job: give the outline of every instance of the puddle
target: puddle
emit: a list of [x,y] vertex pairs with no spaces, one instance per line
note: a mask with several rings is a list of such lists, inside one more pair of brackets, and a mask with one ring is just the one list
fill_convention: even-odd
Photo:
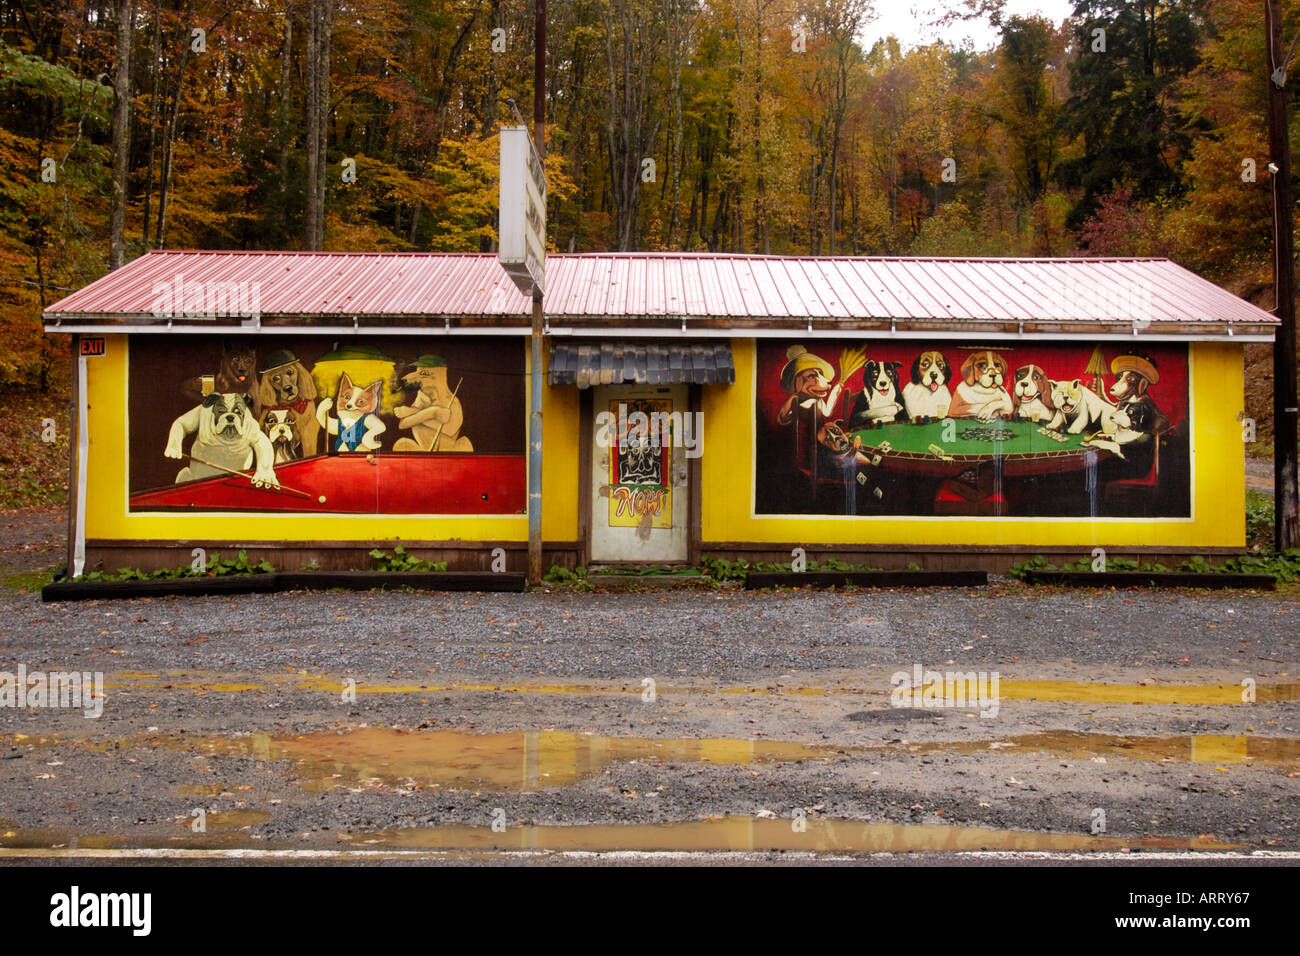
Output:
[[[230,829],[253,826],[267,822],[271,816],[268,812],[246,809],[208,812],[204,823],[210,829]],[[186,823],[187,829],[190,824]]]
[[178,786],[173,791],[180,796],[205,797],[210,798],[217,797],[225,788],[219,784],[192,784]]
[[[728,739],[610,737],[561,731],[525,731],[491,734],[449,730],[408,731],[396,729],[360,727],[343,732],[332,730],[293,736],[252,735],[191,738],[143,735],[115,740],[11,736],[12,741],[95,752],[123,751],[141,747],[203,752],[207,756],[241,756],[263,761],[292,761],[300,785],[307,789],[398,787],[413,790],[445,788],[504,791],[528,791],[569,786],[614,765],[637,762],[731,766],[936,754],[1039,753],[1079,759],[1099,757],[1185,763],[1242,764],[1300,770],[1300,738],[1245,735],[1130,736],[1061,730],[977,740],[900,742],[864,747],[806,744],[789,741]],[[190,784],[176,788],[178,795],[208,799],[221,793],[222,784]],[[849,715],[860,721],[865,714],[886,714],[891,720],[903,712],[886,709]]]
[[343,734],[332,731],[292,737],[213,738],[206,742],[212,753],[247,755],[265,761],[294,760],[307,788],[391,786],[527,791],[571,785],[614,764],[635,762],[712,764],[718,766],[834,760],[838,757],[940,752],[966,755],[998,751],[1042,752],[1059,756],[1123,758],[1171,762],[1240,763],[1292,768],[1300,761],[1300,739],[1238,735],[1131,737],[1085,732],[1060,731],[1012,736],[998,740],[925,742],[868,747],[811,746],[793,742],[731,739],[622,738],[549,731],[479,734],[454,731],[412,732],[386,728],[359,728]]
[[[1000,699],[1127,704],[1165,704],[1218,705],[1245,704],[1241,684],[1209,684],[1193,685],[1171,684],[1113,684],[1085,682],[1001,680],[999,688]],[[1300,700],[1300,682],[1256,686],[1256,700],[1260,702]]]
[[1159,737],[1129,737],[1087,732],[1051,731],[1043,733],[1013,736],[997,741],[923,743],[910,745],[906,749],[910,752],[929,754],[938,752],[964,754],[973,754],[999,750],[1003,752],[1046,752],[1057,756],[1123,758],[1157,761],[1205,763],[1248,763],[1276,767],[1295,767],[1300,759],[1300,740],[1246,735],[1202,735]]
[[[998,850],[1030,851],[1221,850],[1241,849],[1245,844],[1224,843],[1211,836],[1127,838],[928,824],[899,824],[808,818],[802,831],[795,831],[789,819],[732,816],[659,824],[610,824],[514,826],[497,833],[488,826],[442,826],[319,835],[333,847],[344,847],[364,859],[363,851],[386,856],[383,851],[405,852],[421,850],[483,852],[520,851],[785,851],[867,853],[899,853]],[[256,847],[268,850],[284,847],[301,848],[302,843],[278,841],[251,842],[248,834],[233,832],[166,838],[104,834],[77,834],[65,829],[0,830],[0,847],[8,849],[100,849],[123,850],[163,847],[179,850]],[[216,814],[210,814],[207,822],[211,830]]]
[[[287,689],[336,695],[348,690],[360,694],[428,695],[438,693],[499,693],[525,695],[601,696],[641,695],[641,686],[606,683],[575,684],[538,682],[360,683],[353,687],[323,676],[304,672],[255,680],[205,679],[202,674],[169,674],[123,673],[106,682],[105,689],[182,690],[203,693],[238,693]],[[1046,680],[1001,680],[1000,697],[1006,700],[1130,704],[1243,705],[1241,685],[1230,683],[1200,684],[1151,683],[1147,684],[1118,684]],[[701,686],[659,684],[655,692],[661,697],[716,694],[790,696],[889,695],[889,684],[848,686],[723,685]],[[1300,681],[1256,686],[1257,702],[1300,700]]]
[[490,827],[455,826],[399,829],[345,837],[351,846],[415,849],[601,851],[676,851],[775,850],[831,852],[896,852],[1002,850],[1076,851],[1125,849],[1229,849],[1239,846],[1204,837],[1190,839],[1149,837],[1132,841],[1121,838],[925,824],[899,824],[807,819],[804,832],[793,831],[791,820],[726,817],[706,820],[660,824],[622,824],[512,827],[503,832],[493,832]]
[[404,731],[387,728],[359,728],[343,734],[332,731],[292,737],[273,737],[262,733],[239,739],[213,738],[205,742],[211,753],[248,755],[260,760],[295,760],[309,787],[396,785],[499,790],[527,790],[570,785],[613,764],[645,760],[661,763],[701,763],[727,765],[834,758],[849,751],[789,742],[730,739],[673,739],[617,738],[557,731],[532,731],[497,734],[479,734],[451,731]]

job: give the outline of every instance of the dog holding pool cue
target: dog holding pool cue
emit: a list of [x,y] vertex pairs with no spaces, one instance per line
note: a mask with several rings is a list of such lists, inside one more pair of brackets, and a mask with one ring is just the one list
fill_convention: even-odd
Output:
[[[324,495],[314,496],[309,493],[282,484],[266,485],[260,484],[254,479],[254,485],[258,487],[264,487],[268,490],[285,492],[298,495],[307,498],[317,497],[318,502],[325,503],[326,499]],[[226,468],[198,457],[191,453],[186,455],[191,460],[226,473],[237,477],[254,478],[253,474]]]

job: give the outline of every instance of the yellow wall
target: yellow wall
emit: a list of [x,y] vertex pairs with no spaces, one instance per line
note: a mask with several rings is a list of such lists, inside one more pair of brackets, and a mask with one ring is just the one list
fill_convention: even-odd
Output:
[[1238,415],[1243,407],[1243,347],[1229,343],[1193,343],[1189,350],[1193,433],[1191,437],[1193,508],[1191,519],[1117,519],[953,517],[904,518],[813,516],[757,516],[753,515],[756,345],[752,338],[732,340],[736,379],[734,386],[705,387],[703,397],[705,444],[702,459],[702,542],[744,542],[918,545],[1097,545],[1143,547],[1244,547],[1244,447]]
[[[755,341],[733,339],[736,384],[703,388],[705,443],[702,459],[702,541],[857,544],[1221,547],[1244,547],[1244,448],[1237,416],[1243,406],[1242,347],[1234,344],[1198,343],[1190,346],[1193,486],[1193,519],[898,518],[815,516],[754,516]],[[294,514],[130,514],[127,509],[126,422],[127,337],[107,336],[107,355],[87,359],[90,436],[86,526],[87,539],[286,541],[413,540],[528,540],[525,514],[446,517]],[[572,387],[544,388],[543,537],[548,541],[572,541],[578,538],[579,391]],[[528,362],[526,339],[502,339],[502,347],[523,348]]]
[[[127,336],[107,336],[105,356],[87,358],[90,438],[88,466],[86,537],[90,539],[213,540],[259,541],[435,540],[461,539],[523,542],[528,539],[527,515],[452,516],[448,517],[255,513],[241,514],[130,514],[128,510],[127,433]],[[578,393],[572,388],[543,388],[543,424],[548,447],[556,450],[543,456],[543,538],[552,541],[573,541],[577,536],[578,461],[574,449],[578,432]],[[526,368],[530,364],[526,338],[502,338],[501,348],[524,348]]]

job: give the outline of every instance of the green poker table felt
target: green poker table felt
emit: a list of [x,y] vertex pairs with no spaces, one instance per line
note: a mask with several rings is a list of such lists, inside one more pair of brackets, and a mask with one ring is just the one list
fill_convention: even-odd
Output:
[[[1084,435],[1064,434],[1065,440],[1060,441],[1039,432],[1043,425],[1037,422],[997,420],[987,423],[972,419],[951,420],[955,430],[952,440],[943,441],[946,419],[923,423],[891,423],[875,428],[855,430],[850,437],[861,438],[863,454],[876,455],[882,443],[888,441],[891,447],[882,454],[882,466],[906,467],[912,470],[945,473],[999,458],[1006,473],[1029,474],[1076,470],[1094,465],[1110,454],[1083,444]],[[947,461],[929,449],[933,443],[952,461]]]

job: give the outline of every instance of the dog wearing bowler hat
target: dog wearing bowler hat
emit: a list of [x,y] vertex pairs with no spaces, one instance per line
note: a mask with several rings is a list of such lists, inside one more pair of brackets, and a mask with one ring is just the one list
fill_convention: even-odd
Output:
[[[300,442],[302,457],[310,458],[317,454],[321,427],[317,419],[317,387],[310,372],[290,349],[275,350],[267,355],[259,372],[258,387],[255,395],[259,420],[265,429],[267,419],[290,420]],[[285,415],[271,415],[281,411]]]

